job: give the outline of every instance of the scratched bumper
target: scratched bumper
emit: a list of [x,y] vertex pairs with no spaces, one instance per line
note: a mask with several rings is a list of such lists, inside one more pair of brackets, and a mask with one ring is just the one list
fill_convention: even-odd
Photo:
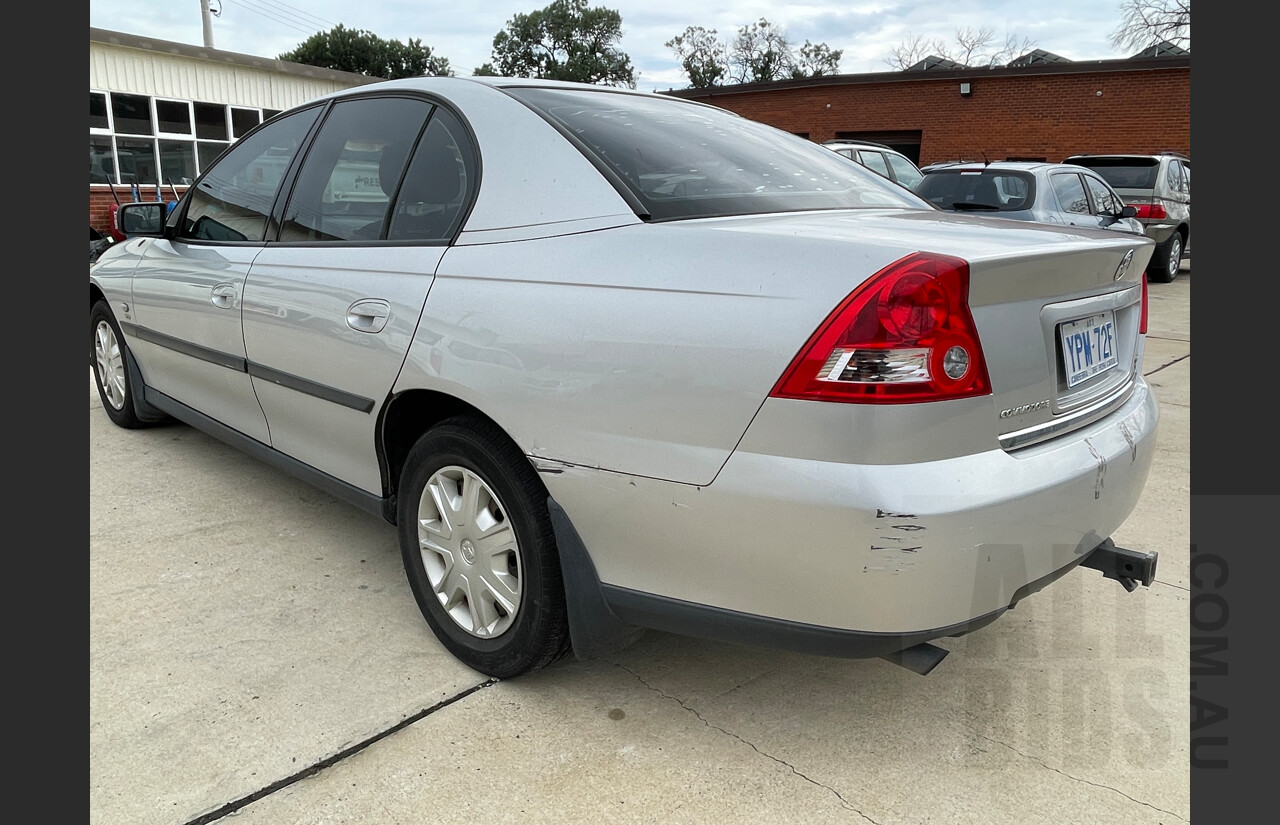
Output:
[[859,465],[736,451],[711,486],[697,487],[579,468],[543,475],[552,494],[573,521],[604,585],[698,605],[820,627],[875,633],[909,633],[962,624],[1008,607],[1020,589],[1077,563],[1122,524],[1135,507],[1153,460],[1158,410],[1148,387],[1141,381],[1125,406],[1082,430],[1012,453],[997,449],[947,460],[898,465]]

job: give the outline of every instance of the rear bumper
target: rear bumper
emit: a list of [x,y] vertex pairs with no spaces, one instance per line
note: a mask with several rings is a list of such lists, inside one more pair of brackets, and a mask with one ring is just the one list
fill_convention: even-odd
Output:
[[1153,223],[1151,224],[1144,224],[1144,234],[1158,244],[1165,241],[1177,230],[1177,223]]
[[1080,430],[1012,454],[999,449],[937,462],[869,466],[735,452],[712,485],[697,487],[564,465],[542,474],[550,492],[572,521],[609,600],[634,620],[659,627],[658,613],[693,615],[708,607],[720,614],[866,634],[937,637],[992,619],[1026,593],[1032,584],[1063,573],[1082,561],[1124,522],[1136,505],[1153,459],[1158,410],[1148,386],[1141,379],[1124,407]]

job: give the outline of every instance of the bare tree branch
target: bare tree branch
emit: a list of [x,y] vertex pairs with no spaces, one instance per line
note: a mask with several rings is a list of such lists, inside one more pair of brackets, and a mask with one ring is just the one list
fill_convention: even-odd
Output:
[[1185,47],[1190,44],[1190,12],[1191,0],[1125,0],[1120,6],[1122,21],[1111,34],[1111,44],[1118,49],[1142,49],[1164,42]]

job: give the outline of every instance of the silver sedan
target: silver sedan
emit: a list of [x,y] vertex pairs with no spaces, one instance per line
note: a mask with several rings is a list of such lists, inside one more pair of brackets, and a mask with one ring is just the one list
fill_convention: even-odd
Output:
[[948,213],[818,145],[710,106],[656,94],[542,81],[442,77],[383,82],[324,97],[273,118],[231,145],[166,216],[163,204],[126,204],[119,215],[128,238],[90,267],[91,357],[107,416],[126,429],[177,418],[397,525],[406,574],[424,617],[443,645],[471,667],[503,679],[573,654],[585,659],[621,648],[646,628],[850,657],[886,656],[924,673],[943,655],[929,640],[974,631],[1077,565],[1100,571],[1131,590],[1151,582],[1157,557],[1118,547],[1108,538],[1132,513],[1154,457],[1158,409],[1141,371],[1150,240],[1118,232]]

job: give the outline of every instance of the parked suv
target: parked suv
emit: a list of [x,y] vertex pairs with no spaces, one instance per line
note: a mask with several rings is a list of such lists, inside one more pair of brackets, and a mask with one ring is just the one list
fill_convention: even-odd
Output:
[[903,154],[883,144],[867,141],[839,139],[823,142],[824,146],[871,169],[881,175],[909,189],[913,189],[922,178],[922,174],[916,165]]
[[1146,235],[1159,244],[1147,268],[1149,280],[1168,283],[1176,277],[1181,258],[1190,253],[1190,158],[1174,152],[1162,152],[1155,154],[1082,154],[1068,157],[1062,162],[1092,168],[1105,178],[1127,203],[1136,207]]

